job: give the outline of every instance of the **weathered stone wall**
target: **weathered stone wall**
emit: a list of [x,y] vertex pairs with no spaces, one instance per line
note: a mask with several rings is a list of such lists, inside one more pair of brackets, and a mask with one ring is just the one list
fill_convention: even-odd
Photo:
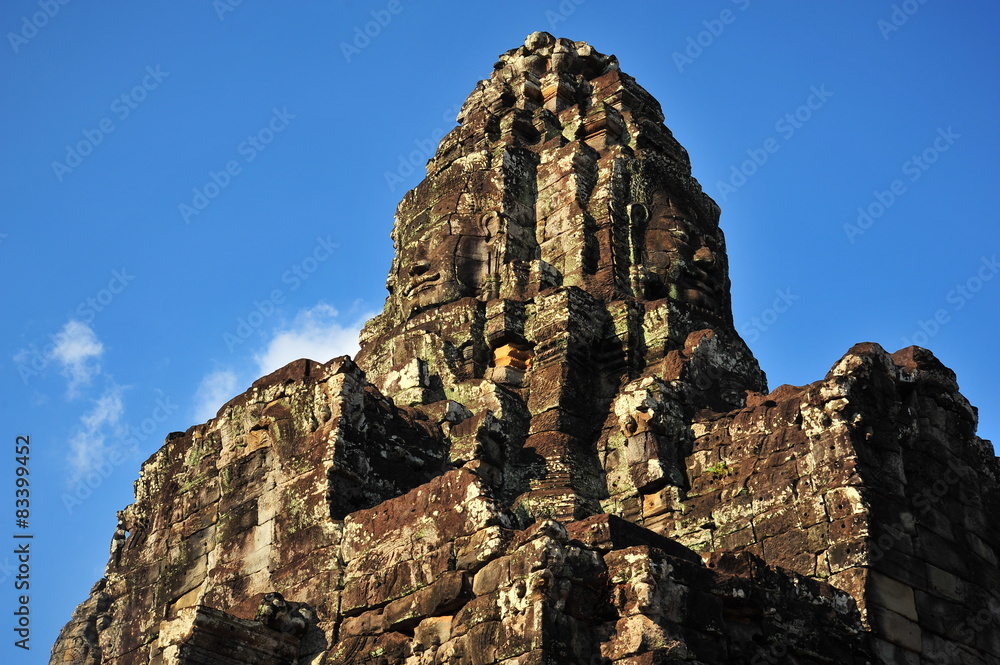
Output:
[[164,665],[210,665],[229,662],[244,665],[281,665],[298,660],[300,640],[290,633],[272,630],[255,621],[242,620],[215,609],[202,606],[191,606],[179,610],[174,618],[164,623],[159,634],[158,643],[160,651],[154,658],[154,662],[160,662]]
[[1000,661],[1000,633],[989,608],[1000,607],[1000,574],[996,556],[1000,527],[998,465],[990,444],[975,436],[975,412],[958,391],[954,376],[926,351],[913,346],[890,356],[875,344],[859,344],[835,365],[825,380],[803,387],[782,386],[769,395],[752,397],[747,408],[692,421],[693,448],[685,463],[686,486],[670,486],[644,495],[640,523],[699,551],[748,551],[775,565],[826,581],[853,594],[886,662],[915,663],[983,663]]
[[136,488],[136,501],[120,513],[106,576],[56,644],[55,662],[144,663],[159,657],[161,632],[186,609],[202,605],[252,620],[265,593],[277,590],[314,608],[325,631],[337,615],[342,524],[336,519],[363,506],[375,505],[443,472],[445,454],[438,425],[396,409],[370,386],[350,359],[343,358],[321,365],[302,359],[258,381],[248,392],[227,403],[210,423],[170,436],[162,448],[144,464]]
[[[860,619],[849,596],[832,588],[770,569],[751,556],[722,556],[707,567],[690,550],[607,514],[572,523],[569,531],[555,520],[542,521],[521,532],[506,527],[511,522],[474,475],[458,470],[377,508],[348,517],[343,551],[347,561],[341,610],[344,616],[333,658],[344,662],[481,663],[640,663],[652,658],[693,662],[751,662],[755,658],[794,654],[804,663],[866,663],[866,646]],[[457,494],[476,497],[458,509],[454,507]],[[437,521],[427,518],[439,511]]]

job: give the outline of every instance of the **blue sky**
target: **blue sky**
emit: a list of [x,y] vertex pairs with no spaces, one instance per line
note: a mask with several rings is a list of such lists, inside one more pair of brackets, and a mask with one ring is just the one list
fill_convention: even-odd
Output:
[[[0,274],[5,282],[0,407],[5,425],[6,543],[16,532],[32,532],[31,652],[13,648],[7,623],[0,620],[1,652],[25,663],[44,663],[57,632],[103,571],[117,511],[128,504],[139,466],[169,433],[203,421],[260,375],[302,355],[320,360],[355,351],[357,329],[382,306],[392,247],[388,237],[397,200],[419,181],[426,161],[476,81],[489,75],[496,57],[536,29],[587,42],[620,58],[622,68],[662,102],[668,126],[691,154],[695,176],[722,207],[731,266],[735,320],[774,386],[818,381],[855,342],[875,341],[892,351],[914,342],[927,347],[956,372],[964,394],[980,409],[980,436],[1000,441],[995,342],[1000,322],[1000,240],[994,196],[999,148],[996,27],[1000,14],[996,3],[931,0],[815,2],[736,0],[616,3],[594,0],[474,3],[391,0],[278,3],[199,0],[158,3],[11,0],[0,5],[0,80],[3,90],[0,194]],[[32,520],[27,531],[14,527],[14,439],[31,435]],[[0,554],[0,617],[15,610],[11,555]]]

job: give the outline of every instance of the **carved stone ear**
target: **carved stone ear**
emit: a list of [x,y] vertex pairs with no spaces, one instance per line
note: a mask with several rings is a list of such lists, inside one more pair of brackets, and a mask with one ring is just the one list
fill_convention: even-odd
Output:
[[491,238],[497,235],[500,231],[502,227],[501,214],[493,210],[482,215],[480,222],[481,227],[487,231],[487,237]]
[[629,219],[633,225],[643,225],[648,221],[649,215],[647,207],[643,204],[639,203],[633,203],[628,206]]

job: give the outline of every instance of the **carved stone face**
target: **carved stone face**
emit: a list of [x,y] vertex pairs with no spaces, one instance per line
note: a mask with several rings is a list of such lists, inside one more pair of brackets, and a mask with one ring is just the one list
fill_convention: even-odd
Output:
[[477,215],[456,215],[448,219],[440,219],[435,222],[423,217],[404,226],[397,240],[397,258],[394,272],[387,285],[400,306],[402,315],[406,318],[432,307],[470,296],[478,296],[482,293],[489,266],[489,232],[480,222]]
[[725,285],[724,252],[717,231],[711,228],[703,228],[690,213],[677,205],[662,189],[653,193],[651,204],[647,208],[648,219],[646,227],[643,262],[649,273],[646,297],[652,299],[666,297],[711,311],[719,311],[724,297]]

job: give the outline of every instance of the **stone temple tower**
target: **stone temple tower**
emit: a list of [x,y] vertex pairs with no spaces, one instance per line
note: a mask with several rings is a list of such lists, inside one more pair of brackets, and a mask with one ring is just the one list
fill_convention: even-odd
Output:
[[[725,241],[719,226],[719,209],[692,177],[687,154],[664,125],[660,104],[618,67],[618,61],[587,46],[536,32],[522,48],[503,54],[490,79],[480,82],[459,113],[459,126],[443,139],[423,181],[399,204],[393,236],[397,251],[389,277],[386,310],[365,327],[358,362],[381,390],[398,404],[419,405],[451,399],[479,412],[488,400],[506,402],[501,434],[477,458],[503,495],[526,517],[576,518],[606,510],[609,501],[626,514],[640,508],[602,481],[606,471],[630,488],[683,482],[677,468],[689,442],[666,431],[675,425],[666,414],[627,415],[629,398],[615,400],[627,383],[631,392],[652,376],[672,381],[678,407],[726,410],[744,404],[747,390],[766,392],[763,374],[732,325]],[[632,469],[611,449],[621,427],[633,434],[647,433],[642,469]],[[453,463],[470,452],[452,447]]]
[[142,468],[132,504],[120,511],[106,571],[60,634],[50,662],[95,665],[321,664],[588,665],[720,664],[989,665],[1000,664],[1000,466],[990,443],[976,436],[977,412],[959,392],[955,376],[926,350],[914,346],[890,354],[874,343],[857,344],[817,383],[768,389],[762,371],[733,326],[726,253],[717,207],[692,177],[687,155],[665,126],[659,104],[609,57],[585,44],[536,32],[497,61],[491,76],[477,85],[427,168],[427,176],[399,205],[392,235],[396,248],[384,311],[365,325],[360,354],[319,363],[303,358],[259,380],[206,423],[172,434]]

